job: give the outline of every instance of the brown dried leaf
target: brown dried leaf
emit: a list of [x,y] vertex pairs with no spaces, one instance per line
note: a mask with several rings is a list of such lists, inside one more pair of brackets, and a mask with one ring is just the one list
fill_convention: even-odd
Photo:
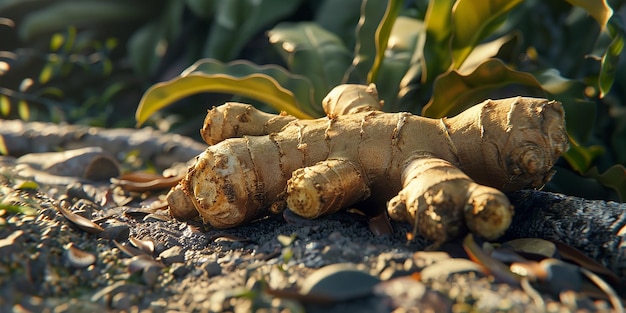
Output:
[[609,281],[613,285],[618,287],[621,283],[621,279],[614,273],[603,265],[597,261],[587,256],[577,249],[562,242],[554,240],[552,241],[555,245],[560,256],[563,260],[576,264],[593,272],[600,275]]
[[130,243],[134,245],[137,248],[150,255],[152,255],[154,251],[155,247],[154,241],[150,239],[144,240],[140,240],[136,238],[132,237],[129,238]]
[[57,206],[57,208],[62,215],[75,226],[80,229],[89,233],[94,234],[98,234],[104,231],[102,227],[88,219],[82,216],[75,214],[71,211],[60,206]]
[[94,264],[96,260],[96,256],[92,254],[75,247],[73,244],[69,244],[69,245],[65,247],[65,258],[69,266],[76,268],[84,268]]
[[247,242],[254,243],[251,239],[243,237],[236,236],[231,234],[219,233],[221,234],[215,234],[210,237],[210,241],[215,242],[221,241],[236,242]]
[[171,188],[177,185],[180,180],[184,177],[183,175],[168,177],[162,175],[144,172],[135,172],[121,175],[118,179],[112,178],[111,182],[116,185],[127,191],[140,192],[160,190]]
[[373,234],[378,236],[387,235],[393,234],[393,229],[390,223],[386,210],[383,211],[376,215],[370,218],[368,222],[369,227]]
[[591,281],[607,295],[611,304],[614,308],[616,312],[624,313],[624,307],[620,298],[617,294],[613,288],[593,272],[588,270],[584,268],[580,268],[581,272]]
[[492,275],[498,280],[504,282],[517,286],[520,282],[520,276],[510,271],[509,267],[484,252],[475,242],[472,234],[468,234],[463,241],[463,247],[471,260],[481,265]]
[[142,255],[148,255],[143,251],[141,250],[124,244],[120,244],[117,240],[113,240],[113,242],[116,246],[119,249],[127,255],[131,257]]

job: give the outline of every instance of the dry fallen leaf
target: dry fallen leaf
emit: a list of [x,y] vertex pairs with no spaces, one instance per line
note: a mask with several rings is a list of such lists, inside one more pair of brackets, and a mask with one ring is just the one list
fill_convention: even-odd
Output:
[[111,182],[116,185],[127,191],[140,192],[160,190],[171,188],[177,185],[180,180],[184,177],[183,175],[168,177],[158,174],[143,172],[133,172],[122,175],[118,178],[111,178]]
[[102,227],[88,219],[60,206],[57,206],[57,208],[62,215],[75,226],[80,229],[89,233],[94,234],[98,234],[104,231]]

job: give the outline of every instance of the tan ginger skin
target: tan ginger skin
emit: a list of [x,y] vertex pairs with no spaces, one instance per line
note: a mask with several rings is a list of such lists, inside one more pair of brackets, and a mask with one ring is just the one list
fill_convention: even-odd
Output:
[[560,103],[543,99],[521,97],[485,101],[452,118],[430,119],[406,113],[383,113],[374,84],[369,86],[357,85],[341,85],[332,90],[322,102],[328,117],[311,120],[298,120],[292,116],[267,114],[243,104],[229,103],[209,110],[201,134],[210,147],[198,157],[186,176],[168,195],[171,215],[181,219],[188,219],[200,215],[205,223],[220,228],[237,226],[287,207],[300,216],[313,218],[332,213],[367,199],[375,203],[386,203],[389,216],[394,220],[412,223],[422,236],[437,242],[449,241],[469,231],[486,239],[494,239],[502,235],[512,222],[513,209],[503,192],[540,187],[552,177],[551,167],[568,146],[564,123],[564,113]]

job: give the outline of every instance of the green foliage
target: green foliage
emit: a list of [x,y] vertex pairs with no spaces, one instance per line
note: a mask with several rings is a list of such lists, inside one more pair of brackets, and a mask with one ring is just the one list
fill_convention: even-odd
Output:
[[[334,86],[341,83],[376,83],[387,111],[406,110],[432,117],[453,115],[486,98],[501,98],[519,95],[544,97],[559,100],[564,104],[571,149],[565,155],[554,183],[545,187],[576,195],[581,189],[602,190],[588,184],[608,187],[597,197],[626,199],[623,187],[623,166],[626,162],[626,87],[624,54],[625,34],[623,23],[626,7],[620,0],[511,1],[427,0],[335,0],[313,1],[244,0],[222,1],[198,0],[140,0],[30,1],[0,0],[0,32],[4,35],[7,24],[11,35],[35,48],[26,53],[18,46],[0,42],[0,113],[4,117],[38,119],[42,105],[54,120],[85,121],[110,125],[111,116],[127,116],[116,111],[130,106],[116,103],[121,99],[136,99],[126,96],[129,90],[146,90],[135,115],[138,124],[155,122],[155,112],[166,108],[196,118],[197,112],[225,101],[224,94],[235,95],[236,100],[261,104],[301,117],[321,117],[320,99]],[[184,110],[174,104],[183,99],[188,102],[204,101],[202,108]],[[39,59],[36,67],[24,71],[25,55]],[[100,79],[99,87],[85,87],[85,82]],[[188,98],[191,94],[208,94],[200,97]]]
[[[589,177],[615,190],[623,200],[626,195],[621,185],[620,167],[612,167],[603,174],[598,174],[596,161],[608,152],[603,145],[589,144],[594,130],[595,103],[607,95],[615,79],[618,63],[624,44],[624,29],[606,1],[569,0],[574,7],[563,4],[544,4],[533,1],[492,1],[446,0],[429,2],[424,12],[416,12],[421,6],[410,7],[399,1],[362,0],[360,8],[360,17],[355,27],[354,38],[338,32],[341,28],[329,21],[350,21],[352,12],[328,11],[330,0],[321,6],[332,18],[278,24],[268,32],[268,40],[274,47],[286,66],[285,71],[275,71],[283,75],[288,71],[310,82],[312,97],[292,97],[291,103],[250,94],[249,90],[241,91],[240,78],[228,71],[217,72],[195,68],[172,80],[182,87],[170,90],[180,95],[176,99],[191,93],[216,91],[217,86],[207,80],[213,77],[231,76],[232,80],[218,86],[220,92],[239,94],[261,100],[276,109],[298,115],[319,116],[320,99],[334,86],[341,83],[377,83],[387,110],[408,110],[432,117],[452,116],[485,99],[519,95],[547,97],[562,101],[565,107],[572,148],[564,155],[569,167],[584,177]],[[575,35],[586,39],[581,42],[565,43],[556,49],[575,48],[571,54],[543,53],[550,50],[554,40],[534,35],[535,29],[524,29],[524,25],[538,10],[567,20],[575,31],[585,31]],[[137,113],[141,124],[154,110],[167,106],[167,101],[152,101],[155,92],[153,88],[145,94]],[[574,30],[548,23],[539,23],[557,35],[570,36]],[[273,96],[277,85],[269,84],[256,92]],[[278,81],[272,72],[258,71],[259,78],[269,81]],[[598,58],[584,60],[585,55],[597,53]],[[203,60],[204,64],[220,64],[215,60]],[[195,75],[201,75],[205,80],[195,80]],[[255,65],[247,64],[247,69],[254,69]],[[357,4],[351,2],[353,10]],[[353,47],[348,44],[355,40]]]
[[312,106],[302,107],[311,103],[311,88],[309,82],[302,77],[292,74],[277,66],[259,66],[249,62],[241,61],[225,64],[215,60],[207,59],[198,62],[181,74],[180,78],[156,84],[149,89],[140,103],[136,113],[137,124],[142,124],[156,111],[184,97],[200,92],[212,92],[233,93],[242,95],[268,103],[272,103],[274,107],[301,118],[309,118],[313,115],[318,115]]

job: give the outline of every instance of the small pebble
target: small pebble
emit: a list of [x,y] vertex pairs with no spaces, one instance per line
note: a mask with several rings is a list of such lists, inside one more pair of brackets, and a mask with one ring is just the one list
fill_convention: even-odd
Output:
[[206,262],[203,266],[204,270],[205,270],[209,277],[213,277],[221,274],[222,272],[222,268],[217,262],[213,261],[208,261],[210,262]]
[[178,246],[174,246],[160,253],[159,257],[160,257],[161,261],[167,265],[171,265],[173,263],[181,263],[185,261],[184,252],[182,247]]
[[175,276],[173,277],[180,278],[186,276],[190,271],[190,269],[185,265],[181,263],[176,263],[172,265],[170,269],[170,273]]
[[121,292],[114,295],[111,300],[111,306],[113,309],[120,310],[125,310],[129,309],[132,305],[133,303],[132,298],[130,294],[123,292]]

